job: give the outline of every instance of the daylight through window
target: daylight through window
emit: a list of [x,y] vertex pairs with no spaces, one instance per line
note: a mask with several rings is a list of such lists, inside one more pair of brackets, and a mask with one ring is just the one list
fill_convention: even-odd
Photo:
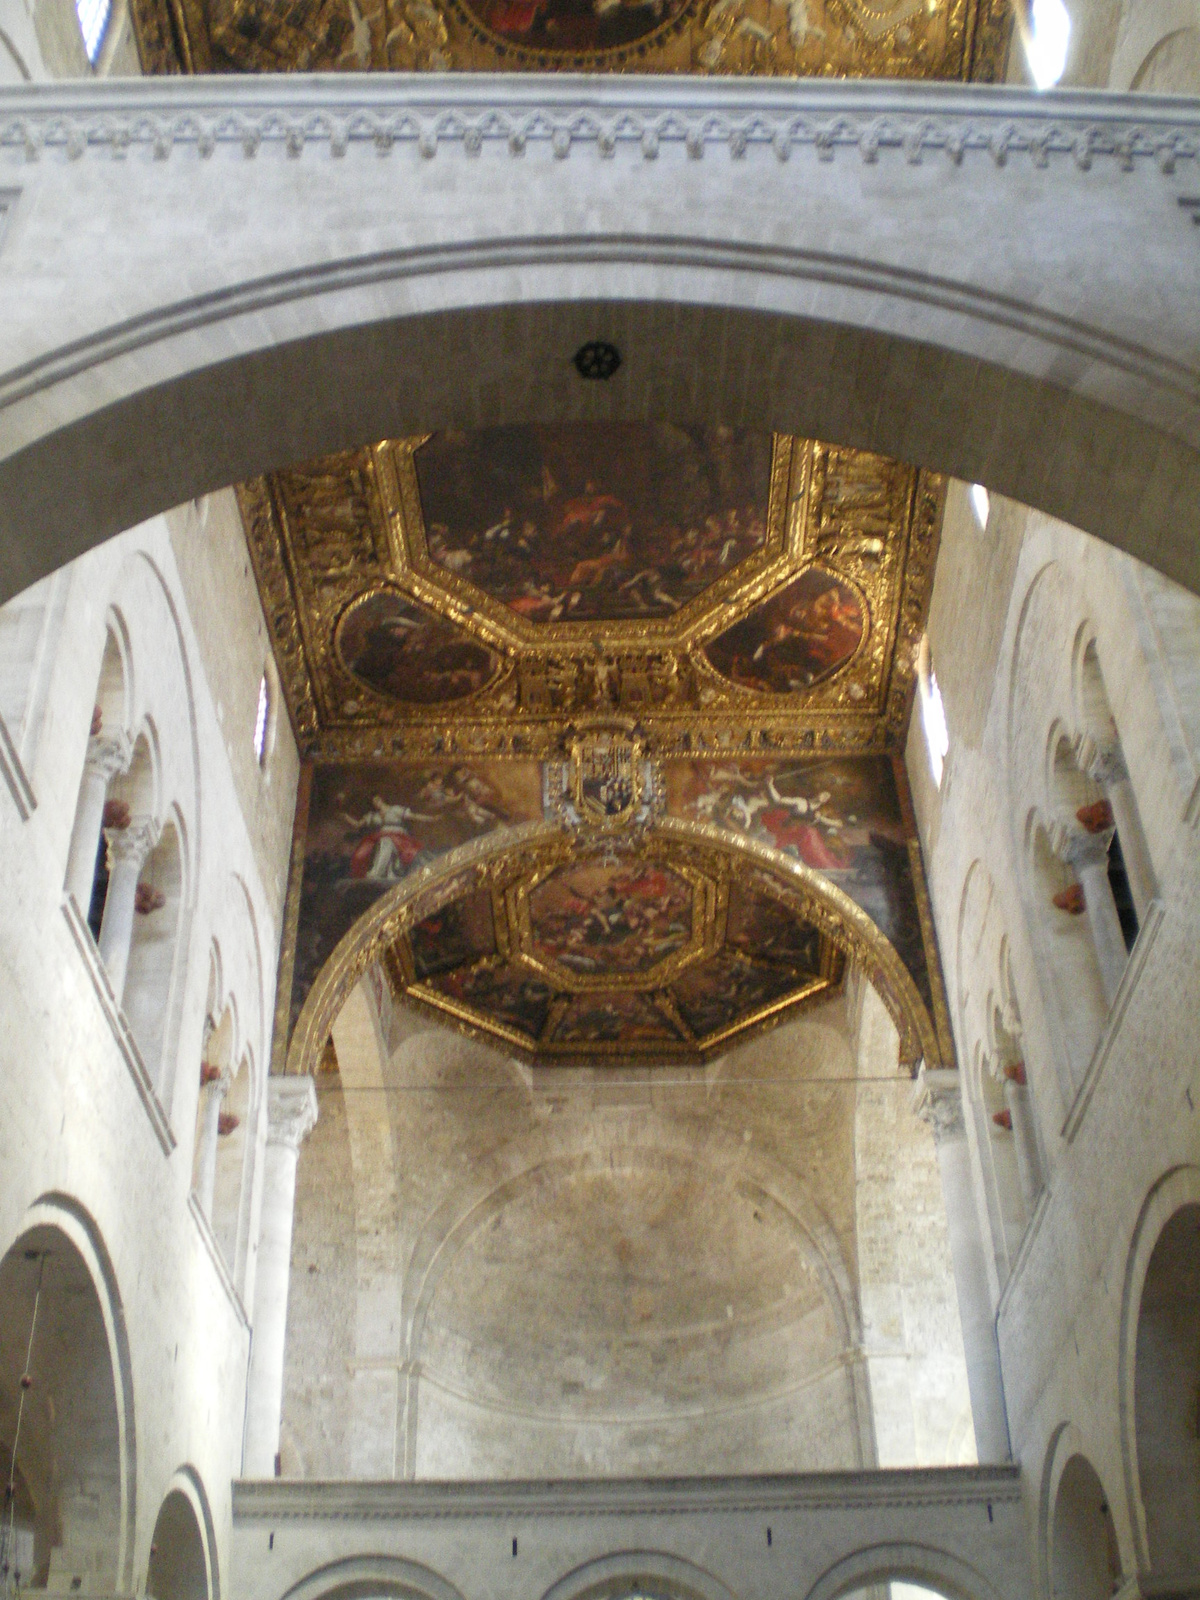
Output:
[[76,10],[88,60],[94,66],[99,56],[111,14],[111,0],[76,0]]
[[270,706],[270,687],[265,670],[260,680],[255,726],[253,738],[253,746],[256,759],[261,766],[265,762]]

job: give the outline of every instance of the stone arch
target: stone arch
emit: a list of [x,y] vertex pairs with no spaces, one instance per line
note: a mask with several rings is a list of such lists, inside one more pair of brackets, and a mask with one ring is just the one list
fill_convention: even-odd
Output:
[[[27,1442],[18,1457],[35,1513],[33,1548],[36,1572],[53,1574],[64,1589],[75,1579],[104,1588],[130,1590],[136,1522],[136,1470],[131,1363],[124,1314],[111,1261],[93,1220],[70,1196],[46,1193],[30,1209],[0,1263],[0,1296],[6,1309],[0,1333],[0,1401],[6,1430],[13,1422],[15,1384],[24,1368],[36,1294],[41,1284],[30,1371],[35,1381],[28,1393],[21,1435]],[[79,1487],[79,1505],[62,1491],[68,1486],[59,1479],[57,1462],[66,1462]]]
[[[794,432],[879,451],[985,484],[1156,559],[1179,581],[1196,582],[1196,550],[1177,528],[1197,482],[1192,377],[1194,254],[1184,228],[1154,261],[1159,308],[1122,269],[1174,191],[1135,181],[1114,193],[1112,166],[1140,123],[1146,167],[1169,136],[1189,137],[1187,113],[1135,105],[1057,104],[1049,161],[1012,148],[1018,126],[1046,115],[1020,90],[974,108],[957,162],[937,166],[921,144],[956,103],[926,86],[903,96],[878,86],[754,83],[642,91],[608,162],[608,96],[589,85],[556,90],[537,127],[538,99],[496,104],[489,138],[471,137],[488,99],[440,86],[388,86],[363,87],[281,88],[275,122],[304,128],[306,235],[324,242],[316,254],[298,246],[293,193],[274,159],[248,163],[255,104],[231,86],[129,89],[110,137],[131,139],[126,177],[103,158],[108,136],[83,140],[84,167],[64,181],[54,153],[25,169],[35,224],[9,243],[18,305],[46,252],[44,226],[70,250],[69,203],[97,167],[106,204],[129,217],[109,271],[129,288],[115,322],[108,276],[62,297],[71,314],[54,345],[16,324],[10,394],[12,452],[0,471],[13,536],[2,587],[12,592],[97,538],[234,480],[366,440],[435,427],[587,414],[735,423],[747,414]],[[160,221],[152,262],[176,257],[235,183],[254,231],[228,233],[218,272],[197,271],[185,300],[138,253],[146,205]],[[574,349],[591,337],[611,337],[630,354],[615,386],[595,395],[568,368]],[[929,250],[946,218],[936,201],[966,184],[976,190],[974,249]],[[52,103],[13,115],[13,145],[42,149],[47,120],[69,116]],[[1011,249],[1011,173],[1019,164],[1028,230]],[[452,163],[457,228],[430,202]],[[613,204],[611,176],[637,161],[640,177]],[[86,99],[72,104],[90,131],[111,108]],[[396,138],[374,134],[374,117],[409,113]],[[352,211],[371,252],[333,226]],[[734,215],[739,225],[698,231],[694,219]],[[147,182],[151,142],[168,158]],[[300,413],[290,400],[300,386],[315,398]],[[127,444],[151,436],[160,447],[140,455]],[[865,157],[879,178],[862,183],[856,165]],[[175,248],[163,243],[168,219],[180,228]],[[49,507],[40,487],[61,486]]]
[[[1157,1512],[1161,1503],[1162,1475],[1142,1459],[1150,1442],[1145,1436],[1145,1393],[1139,1396],[1139,1365],[1157,1357],[1156,1365],[1183,1353],[1186,1380],[1186,1351],[1181,1351],[1169,1324],[1163,1331],[1169,1348],[1163,1353],[1146,1348],[1143,1302],[1158,1248],[1177,1218],[1190,1219],[1191,1226],[1200,1223],[1200,1166],[1181,1166],[1166,1173],[1151,1190],[1143,1204],[1131,1239],[1123,1288],[1118,1373],[1122,1462],[1131,1517],[1136,1560],[1140,1571],[1158,1571],[1164,1564],[1152,1537],[1151,1509]],[[1200,1467],[1184,1453],[1170,1465],[1173,1490],[1193,1508],[1200,1498]],[[1192,1568],[1200,1564],[1198,1552]],[[1194,1431],[1189,1446],[1195,1447]],[[1139,1397],[1143,1416],[1139,1420]],[[1152,1506],[1147,1506],[1148,1488]],[[1195,1522],[1188,1531],[1194,1536]],[[1180,1456],[1178,1447],[1170,1455]],[[1196,1388],[1193,1380],[1193,1405]]]
[[877,1545],[848,1555],[827,1570],[808,1593],[806,1600],[835,1600],[888,1581],[906,1581],[928,1587],[952,1600],[998,1600],[997,1592],[989,1581],[960,1558],[935,1546],[906,1542]]
[[733,1592],[710,1571],[675,1555],[656,1551],[632,1550],[613,1554],[587,1562],[558,1579],[543,1595],[542,1600],[619,1600],[650,1591],[657,1600],[726,1600],[735,1600]]
[[146,1582],[147,1600],[220,1600],[221,1592],[214,1522],[202,1482],[194,1469],[187,1465],[174,1474],[159,1509],[152,1535]]
[[403,1558],[383,1556],[360,1556],[337,1561],[315,1570],[286,1591],[283,1600],[374,1600],[382,1595],[397,1600],[464,1600],[459,1591],[431,1568]]
[[1068,1456],[1058,1473],[1050,1527],[1049,1554],[1050,1595],[1056,1600],[1106,1600],[1115,1590],[1121,1577],[1119,1551],[1103,1482],[1087,1457],[1077,1452]]

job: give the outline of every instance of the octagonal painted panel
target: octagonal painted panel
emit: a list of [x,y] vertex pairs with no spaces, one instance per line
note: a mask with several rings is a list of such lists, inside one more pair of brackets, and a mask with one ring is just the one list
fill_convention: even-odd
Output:
[[686,878],[654,862],[592,860],[559,868],[527,894],[532,954],[582,977],[645,974],[685,948],[692,941],[694,921],[693,888]]

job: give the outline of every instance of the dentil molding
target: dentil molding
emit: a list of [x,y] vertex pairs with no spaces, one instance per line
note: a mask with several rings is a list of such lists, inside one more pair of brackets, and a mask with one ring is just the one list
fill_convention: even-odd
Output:
[[608,158],[627,148],[653,160],[665,146],[682,146],[694,160],[717,148],[734,158],[769,152],[782,161],[801,149],[824,161],[853,152],[867,165],[892,152],[915,166],[931,155],[957,163],[982,156],[1002,168],[1016,155],[1039,167],[1064,158],[1085,172],[1098,160],[1127,171],[1153,160],[1165,174],[1200,155],[1200,101],[1169,97],[1066,91],[1039,94],[1018,88],[876,81],[744,81],[483,75],[387,74],[365,83],[359,75],[321,74],[272,78],[174,78],[78,84],[22,85],[0,91],[0,146],[34,162],[47,153],[73,160],[92,154],[119,159],[141,152],[163,161],[181,147],[206,158],[228,145],[252,159],[263,146],[282,148],[292,158],[316,148],[340,158],[353,146],[367,146],[383,157],[400,145],[431,159],[444,146],[475,157],[487,146],[520,158],[531,145],[547,147],[559,160],[585,148]]

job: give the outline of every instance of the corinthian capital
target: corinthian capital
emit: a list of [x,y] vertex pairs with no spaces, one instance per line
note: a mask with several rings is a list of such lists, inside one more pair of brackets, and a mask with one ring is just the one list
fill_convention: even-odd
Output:
[[306,1075],[287,1077],[275,1076],[268,1080],[268,1124],[267,1143],[298,1151],[300,1144],[316,1123],[318,1110],[315,1086],[311,1077]]
[[126,827],[118,828],[106,828],[105,833],[110,873],[118,863],[131,863],[140,868],[157,843],[160,833],[159,825],[151,816],[135,816]]
[[101,734],[89,738],[85,762],[85,774],[101,778],[107,783],[116,775],[127,770],[132,759],[132,744],[127,734],[122,731],[114,734]]
[[1129,776],[1122,750],[1118,744],[1097,748],[1087,768],[1090,778],[1103,788],[1119,783],[1127,781]]
[[1079,874],[1089,867],[1106,865],[1109,846],[1113,835],[1113,827],[1108,827],[1096,832],[1089,832],[1073,827],[1063,828],[1056,847],[1056,853]]
[[937,1144],[963,1137],[965,1132],[959,1075],[957,1071],[946,1069],[929,1070],[922,1063],[913,1092],[911,1105],[915,1114],[932,1128]]

